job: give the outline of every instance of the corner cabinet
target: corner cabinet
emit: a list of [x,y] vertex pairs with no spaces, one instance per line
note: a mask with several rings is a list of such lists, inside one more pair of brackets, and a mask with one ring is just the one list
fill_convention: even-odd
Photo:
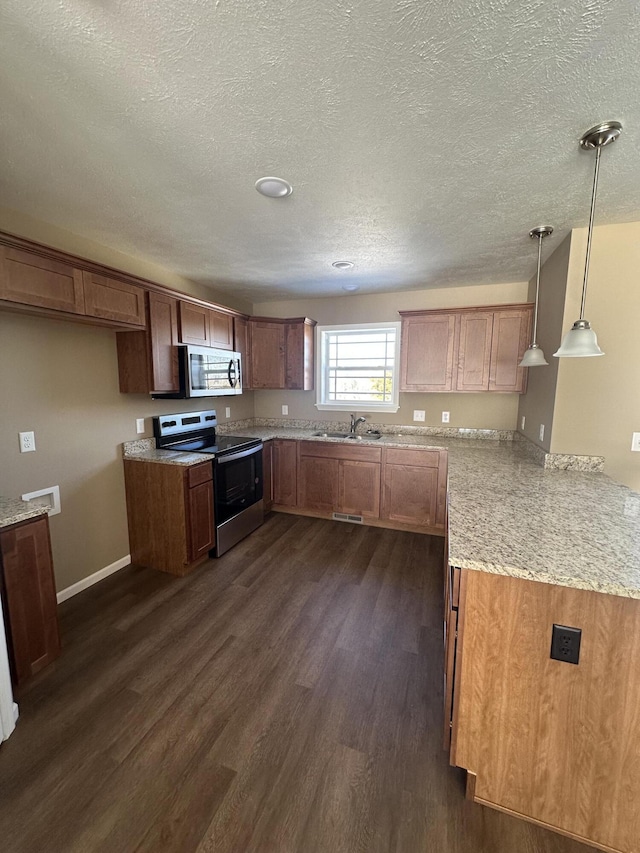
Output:
[[215,546],[214,506],[211,460],[188,467],[154,462],[124,459],[124,465],[127,511],[131,557],[133,563],[177,575],[185,575],[203,561]]
[[48,517],[44,515],[4,528],[0,532],[0,589],[7,628],[11,674],[15,684],[19,685],[57,658],[61,652],[57,618],[57,602],[50,541]]
[[[450,764],[467,770],[467,796],[477,802],[552,829],[581,842],[618,853],[638,853],[640,833],[638,742],[640,735],[640,600],[449,566],[445,568],[445,748],[450,751]],[[582,636],[578,665],[549,658],[553,623],[581,628]]]
[[400,312],[402,324],[400,390],[412,392],[524,392],[526,388],[526,369],[517,367],[528,345],[534,306],[527,304],[444,310]]
[[314,330],[316,322],[307,318],[291,318],[287,319],[256,317],[250,317],[248,323],[248,347],[250,354],[249,387],[253,390],[265,389],[314,390]]

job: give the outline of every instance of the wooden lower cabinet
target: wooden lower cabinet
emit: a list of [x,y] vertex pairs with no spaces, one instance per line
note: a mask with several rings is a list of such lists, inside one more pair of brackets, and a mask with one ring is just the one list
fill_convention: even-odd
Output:
[[399,449],[387,448],[384,457],[381,518],[416,527],[444,529],[444,510],[446,499],[446,452],[408,449]]
[[[445,719],[451,719],[450,763],[468,770],[468,794],[476,801],[542,825],[603,850],[636,853],[640,850],[640,758],[640,600],[470,570],[459,571],[459,600],[456,606],[454,592],[449,593],[446,660]],[[580,656],[578,665],[549,658],[553,623],[582,629]],[[458,570],[452,569],[452,588]]]
[[338,509],[338,482],[339,460],[331,457],[318,457],[304,453],[301,447],[300,452],[298,472],[298,506],[305,509],[322,511],[330,513]]
[[58,657],[61,648],[58,629],[56,593],[47,516],[41,516],[0,530],[0,586],[7,629],[12,677],[17,686]]
[[350,459],[340,459],[338,473],[338,498],[337,503],[338,511],[351,515],[359,515],[364,518],[375,519],[380,518],[380,494],[381,464],[377,461],[366,461]]
[[330,515],[334,512],[379,519],[379,506],[381,459],[382,452],[380,448],[304,441],[299,442],[299,473],[298,508]]
[[264,509],[265,513],[271,510],[273,503],[273,480],[272,471],[273,449],[273,440],[268,440],[263,442],[263,495]]
[[210,461],[189,467],[124,459],[125,482],[130,546],[132,563],[183,576],[205,559],[215,545],[212,465]]
[[298,441],[286,439],[274,439],[272,450],[272,477],[273,505],[285,507],[295,507],[297,503],[297,482],[298,478],[297,463],[297,451]]

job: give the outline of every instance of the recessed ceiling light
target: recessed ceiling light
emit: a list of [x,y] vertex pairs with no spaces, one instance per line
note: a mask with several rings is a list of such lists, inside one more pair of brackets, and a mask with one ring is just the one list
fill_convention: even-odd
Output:
[[264,177],[255,182],[255,186],[256,190],[267,197],[274,198],[282,198],[290,195],[294,189],[286,180],[276,177]]
[[350,269],[354,267],[354,263],[347,261],[337,261],[332,263],[332,266],[337,269],[342,270]]
[[359,290],[359,285],[357,284],[346,284],[342,286],[342,289],[348,292],[353,292]]

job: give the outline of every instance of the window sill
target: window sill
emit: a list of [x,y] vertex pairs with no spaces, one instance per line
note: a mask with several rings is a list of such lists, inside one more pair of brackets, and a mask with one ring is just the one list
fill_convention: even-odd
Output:
[[359,402],[346,402],[344,403],[315,403],[315,407],[319,410],[324,411],[368,412],[395,413],[399,410],[399,404],[379,404]]

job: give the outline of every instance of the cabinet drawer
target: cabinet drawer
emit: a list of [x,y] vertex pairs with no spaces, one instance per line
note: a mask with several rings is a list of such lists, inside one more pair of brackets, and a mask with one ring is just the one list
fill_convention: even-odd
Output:
[[387,448],[385,451],[385,460],[388,464],[424,467],[438,467],[440,463],[440,451],[430,450],[406,449],[408,450]]
[[187,484],[190,489],[198,485],[212,480],[213,467],[211,462],[207,462],[188,468],[187,473]]
[[300,458],[310,456],[337,459],[345,459],[353,461],[372,462],[380,462],[382,450],[380,447],[370,447],[346,445],[334,443],[305,441],[300,441]]

